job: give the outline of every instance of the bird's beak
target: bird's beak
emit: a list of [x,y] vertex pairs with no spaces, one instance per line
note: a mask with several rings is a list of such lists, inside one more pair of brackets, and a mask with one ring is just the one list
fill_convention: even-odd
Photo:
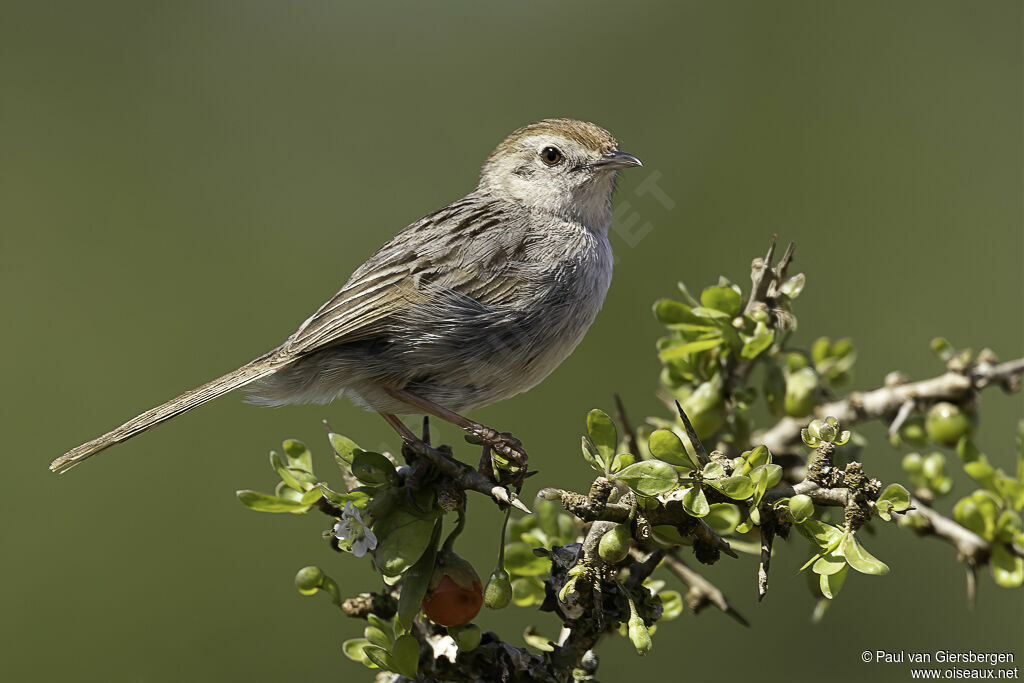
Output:
[[604,153],[602,159],[590,163],[590,167],[602,170],[615,170],[643,166],[642,162],[635,156],[629,153],[617,150]]

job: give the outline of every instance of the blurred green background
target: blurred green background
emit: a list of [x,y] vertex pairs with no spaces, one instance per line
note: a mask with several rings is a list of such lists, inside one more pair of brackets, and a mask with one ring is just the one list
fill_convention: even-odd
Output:
[[[381,419],[347,405],[261,409],[230,396],[131,442],[60,478],[48,473],[46,463],[69,448],[280,343],[382,242],[407,223],[472,189],[481,161],[508,132],[547,115],[585,118],[609,128],[646,166],[622,177],[619,216],[652,227],[636,245],[613,232],[617,272],[604,310],[580,348],[552,377],[530,393],[474,414],[523,438],[540,473],[532,485],[584,486],[588,473],[577,451],[585,412],[621,392],[635,418],[659,413],[652,302],[684,280],[697,290],[724,274],[746,284],[750,258],[762,253],[772,232],[798,243],[796,268],[808,274],[797,341],[853,335],[861,353],[854,385],[869,389],[893,368],[924,378],[942,370],[926,347],[940,333],[959,346],[992,346],[1004,359],[1022,354],[1022,7],[1020,2],[678,2],[350,3],[340,2],[4,2],[0,7],[0,230],[5,493],[0,498],[0,677],[10,681],[275,681],[371,677],[342,656],[339,644],[360,630],[320,598],[300,598],[291,581],[300,565],[319,563],[351,593],[376,588],[365,564],[332,553],[318,537],[327,519],[251,513],[235,500],[234,490],[273,485],[265,453],[290,436],[310,443],[322,473],[331,470],[321,419],[371,448],[397,442]],[[853,576],[822,625],[810,625],[811,601],[796,570],[807,556],[803,541],[780,546],[768,599],[756,604],[754,559],[724,560],[707,571],[754,624],[749,632],[712,610],[660,626],[652,656],[640,660],[620,637],[602,647],[602,680],[807,681],[831,669],[831,681],[909,680],[909,665],[861,664],[864,649],[1024,651],[1024,592],[997,589],[985,573],[976,611],[965,609],[963,572],[949,546],[884,527],[868,547],[894,568],[887,578]],[[983,398],[982,447],[1006,468],[1022,400],[988,391]],[[495,507],[474,496],[465,554],[485,574],[493,564],[500,519]],[[515,640],[528,622],[554,637],[554,617],[512,609],[477,620]],[[899,477],[898,457],[875,424],[865,464],[883,480]],[[674,206],[636,187],[652,177]]]

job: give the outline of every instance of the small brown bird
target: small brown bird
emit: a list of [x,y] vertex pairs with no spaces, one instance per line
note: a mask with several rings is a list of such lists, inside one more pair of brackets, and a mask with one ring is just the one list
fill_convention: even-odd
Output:
[[343,288],[280,346],[236,370],[143,413],[110,432],[73,449],[51,463],[50,469],[60,473],[105,449],[231,391],[248,385],[252,401],[264,404],[327,403],[343,395],[379,413],[407,440],[416,438],[397,415],[423,413],[450,421],[510,458],[526,459],[518,440],[457,414],[505,399],[532,388],[554,370],[577,346],[602,306],[612,275],[612,255],[607,233],[612,219],[611,201],[617,170],[643,165],[635,156],[619,150],[613,136],[596,124],[566,119],[548,119],[520,128],[503,141],[485,161],[477,188],[466,196],[418,220],[392,238],[355,271]]

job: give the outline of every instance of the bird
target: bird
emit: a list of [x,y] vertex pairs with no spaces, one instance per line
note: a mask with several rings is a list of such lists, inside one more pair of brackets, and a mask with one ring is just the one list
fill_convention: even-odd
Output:
[[250,402],[272,406],[301,403],[327,403],[342,397],[382,415],[406,442],[416,438],[399,416],[423,414],[451,422],[494,451],[518,460],[526,456],[517,438],[474,421],[461,414],[527,391],[544,379],[575,349],[598,314],[611,283],[613,260],[609,236],[617,171],[643,165],[636,156],[620,150],[614,137],[596,123],[553,117],[520,127],[503,140],[484,161],[476,188],[467,195],[413,222],[383,245],[355,271],[341,289],[279,346],[242,366],[139,415],[99,437],[71,449],[50,464],[51,471],[64,472],[100,452],[234,390],[246,388]]

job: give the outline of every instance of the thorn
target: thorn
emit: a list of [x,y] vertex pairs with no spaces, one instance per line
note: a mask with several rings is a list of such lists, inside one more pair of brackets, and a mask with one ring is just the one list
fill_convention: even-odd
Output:
[[675,405],[696,454],[702,466],[710,463],[710,458],[706,449],[700,440],[680,404],[676,399]]
[[777,243],[778,234],[776,233],[772,235],[772,236],[768,250],[764,260],[766,270],[771,268]]
[[423,419],[422,428],[422,441],[429,446],[431,445],[430,438],[429,420],[429,416],[424,415]]
[[915,402],[912,400],[907,400],[902,403],[897,413],[889,427],[888,432],[889,436],[895,435],[900,429],[909,417],[915,406]]
[[512,506],[528,514],[532,513],[515,494],[511,493],[503,487],[496,486],[491,489],[491,494],[494,499],[500,503]]
[[730,607],[726,610],[726,614],[732,617],[742,625],[748,628],[750,627],[750,623],[738,612],[734,608]]

